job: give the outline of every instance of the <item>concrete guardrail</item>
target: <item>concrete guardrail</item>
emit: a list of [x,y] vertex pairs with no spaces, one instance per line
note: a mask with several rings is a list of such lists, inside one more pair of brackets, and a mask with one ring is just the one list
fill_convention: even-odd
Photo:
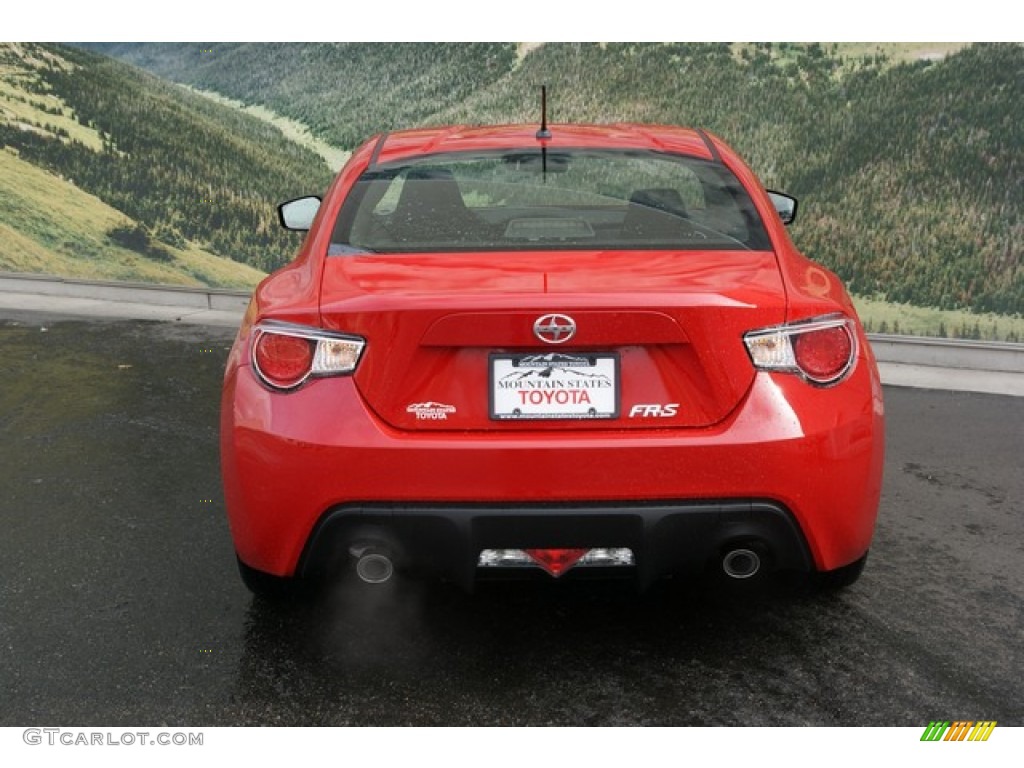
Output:
[[[0,292],[24,293],[147,304],[154,304],[243,313],[248,303],[250,292],[245,291],[109,281],[98,281],[19,273],[0,273]],[[1024,344],[1020,344],[878,334],[868,334],[876,357],[880,362],[981,371],[1024,373]]]
[[0,292],[24,293],[136,303],[228,311],[244,311],[247,306],[251,292],[234,290],[112,281],[100,281],[16,273],[0,273]]

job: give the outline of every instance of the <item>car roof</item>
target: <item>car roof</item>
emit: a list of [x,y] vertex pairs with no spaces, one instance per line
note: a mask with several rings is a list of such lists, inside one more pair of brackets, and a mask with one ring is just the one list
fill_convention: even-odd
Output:
[[374,153],[376,164],[387,164],[422,155],[466,151],[510,149],[544,145],[551,148],[643,149],[689,155],[704,159],[716,159],[717,152],[710,144],[710,138],[702,131],[674,126],[618,123],[603,125],[573,124],[549,124],[550,138],[542,140],[537,138],[539,124],[504,125],[477,127],[467,125],[397,131],[381,135]]

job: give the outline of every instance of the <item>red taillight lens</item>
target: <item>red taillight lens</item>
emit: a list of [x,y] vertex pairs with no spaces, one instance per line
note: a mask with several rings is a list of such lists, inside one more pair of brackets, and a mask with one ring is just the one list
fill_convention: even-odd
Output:
[[804,374],[812,380],[821,383],[833,381],[842,375],[850,364],[853,351],[853,342],[846,324],[793,335],[792,342],[796,363]]
[[806,380],[819,385],[832,385],[843,379],[853,366],[857,350],[854,332],[854,321],[843,317],[829,316],[746,333],[743,337],[755,367],[759,370],[800,373]]
[[348,375],[355,371],[366,344],[363,338],[318,328],[272,321],[255,326],[252,361],[255,372],[264,383],[277,390],[295,390],[310,377],[327,377]]
[[316,342],[307,338],[270,332],[262,332],[256,342],[254,358],[260,375],[273,386],[284,389],[292,388],[302,383],[312,370]]

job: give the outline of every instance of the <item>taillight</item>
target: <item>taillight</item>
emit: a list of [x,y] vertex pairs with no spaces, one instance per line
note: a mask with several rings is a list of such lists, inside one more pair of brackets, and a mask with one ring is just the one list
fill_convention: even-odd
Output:
[[256,341],[254,356],[257,371],[268,384],[277,388],[292,388],[302,383],[311,371],[315,347],[315,343],[308,338],[263,332]]
[[815,384],[830,385],[839,382],[852,368],[856,355],[856,339],[851,320],[840,317],[829,317],[750,332],[743,337],[755,367],[762,370],[781,371],[797,373]]
[[797,365],[808,378],[820,383],[835,381],[846,371],[852,360],[853,342],[848,328],[843,325],[792,335],[791,339]]
[[307,327],[268,322],[257,326],[254,332],[252,359],[254,370],[263,381],[273,388],[283,390],[295,389],[311,376],[331,376],[348,374],[355,370],[365,344],[363,339]]

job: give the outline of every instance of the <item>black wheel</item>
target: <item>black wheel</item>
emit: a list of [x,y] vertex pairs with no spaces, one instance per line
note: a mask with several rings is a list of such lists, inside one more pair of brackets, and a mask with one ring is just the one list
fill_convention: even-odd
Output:
[[835,591],[848,587],[857,581],[861,575],[867,561],[868,556],[866,552],[861,558],[847,565],[834,570],[819,572],[813,575],[814,586],[821,591]]
[[283,601],[307,598],[312,594],[311,586],[307,581],[300,578],[275,576],[248,566],[239,558],[237,562],[241,578],[246,587],[256,596],[266,600],[279,602]]

